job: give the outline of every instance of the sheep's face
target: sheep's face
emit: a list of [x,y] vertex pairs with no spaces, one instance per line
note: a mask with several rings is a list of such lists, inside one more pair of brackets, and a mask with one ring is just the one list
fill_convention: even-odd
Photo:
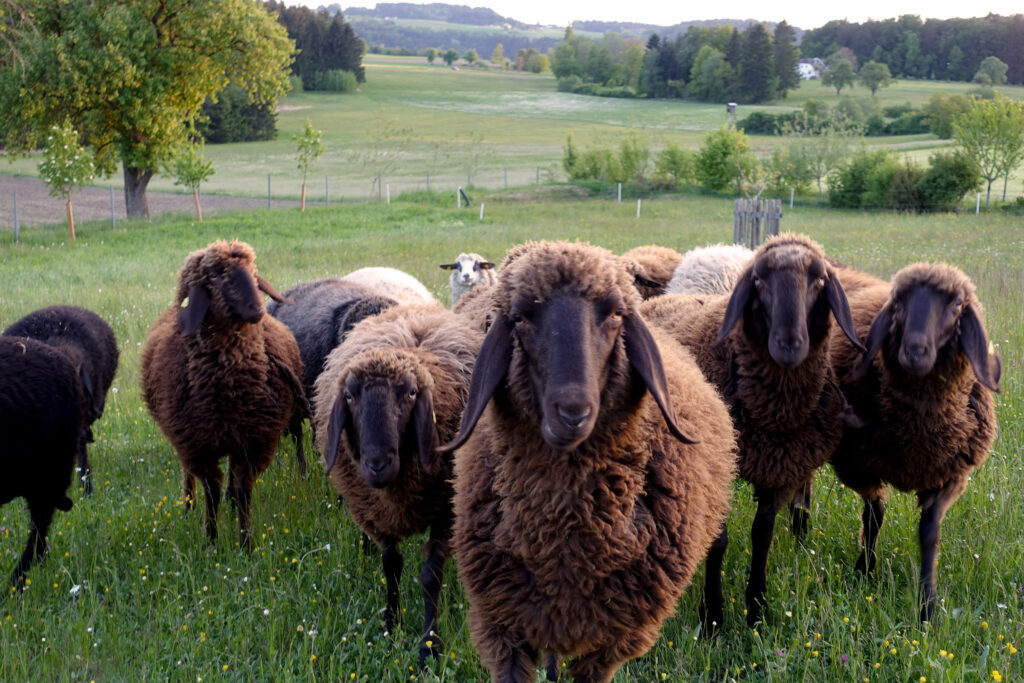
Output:
[[598,416],[603,391],[608,379],[610,360],[620,336],[625,308],[621,293],[614,290],[605,296],[592,300],[568,293],[559,295],[541,305],[525,298],[514,301],[510,316],[525,362],[525,373],[529,380],[540,411],[540,430],[545,441],[556,450],[572,450],[590,435]]
[[462,253],[459,256],[454,263],[441,265],[441,268],[454,271],[452,274],[454,281],[466,287],[473,287],[480,283],[483,271],[493,269],[495,264],[473,255],[469,255]]
[[459,434],[441,450],[452,451],[468,439],[491,397],[498,393],[495,404],[515,407],[516,416],[537,415],[537,427],[545,443],[556,451],[572,451],[592,435],[603,407],[609,408],[606,420],[631,413],[649,390],[660,409],[670,432],[685,443],[695,443],[678,429],[668,395],[668,385],[657,344],[636,310],[640,300],[625,261],[600,248],[578,243],[544,242],[522,245],[509,252],[503,264],[503,278],[492,295],[497,312],[477,359]]
[[782,242],[776,240],[762,248],[753,262],[734,288],[717,341],[721,342],[742,318],[747,337],[765,346],[774,362],[784,368],[795,368],[805,361],[811,349],[824,343],[828,335],[831,310],[844,332],[860,347],[853,325],[848,303],[839,281],[818,250],[802,241]]
[[885,348],[886,357],[897,363],[910,377],[923,378],[933,373],[937,367],[948,367],[962,352],[971,365],[978,380],[993,390],[997,390],[1001,372],[1001,364],[985,333],[978,302],[972,284],[965,274],[951,266],[931,264],[916,264],[903,269],[894,277],[891,297],[876,317],[868,334],[868,350],[864,358],[867,363],[880,348]]
[[425,471],[432,472],[436,464],[435,448],[436,434],[431,396],[432,384],[429,374],[416,368],[414,360],[398,349],[367,351],[353,359],[353,366],[344,377],[331,414],[325,451],[329,471],[336,457],[342,431],[346,436],[349,454],[358,462],[360,475],[366,483],[375,488],[383,488],[395,482],[412,453],[419,451],[420,463]]

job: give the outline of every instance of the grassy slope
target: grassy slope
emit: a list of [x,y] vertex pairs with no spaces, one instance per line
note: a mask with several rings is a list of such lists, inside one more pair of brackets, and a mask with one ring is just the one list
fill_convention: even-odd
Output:
[[[563,177],[560,161],[567,134],[573,131],[577,144],[616,145],[619,136],[630,128],[641,131],[655,149],[669,140],[696,150],[706,133],[727,122],[723,105],[692,102],[601,98],[557,92],[552,76],[470,69],[452,71],[442,64],[428,65],[424,58],[370,56],[366,59],[367,82],[354,94],[300,93],[283,99],[276,141],[209,146],[206,151],[217,172],[202,191],[264,197],[270,173],[275,197],[299,197],[301,178],[296,169],[294,135],[300,133],[307,118],[324,133],[325,152],[309,180],[309,196],[323,198],[325,175],[331,198],[364,199],[370,195],[372,178],[381,171],[393,194],[424,188],[429,170],[432,189],[452,189],[467,182],[467,167],[474,167],[472,184],[490,187],[503,187],[505,166],[512,186],[534,183],[539,167],[542,179]],[[881,106],[911,102],[920,107],[933,92],[966,92],[970,84],[901,81],[877,93]],[[756,109],[790,109],[813,97],[834,104],[835,92],[815,82],[806,83],[786,99],[766,106],[740,106],[740,119]],[[922,160],[935,148],[948,144],[929,135],[872,139],[870,143],[892,146]],[[28,158],[0,167],[0,171],[37,175],[37,158]],[[170,179],[157,176],[149,187],[155,190],[177,190]],[[781,143],[778,137],[756,137],[755,147],[771,147]],[[1024,97],[1024,88],[1004,88],[1007,96]],[[121,185],[120,173],[99,183]],[[868,97],[863,87],[848,92],[857,97]],[[1019,175],[1010,182],[1019,193]]]
[[[58,301],[88,306],[111,321],[123,356],[92,451],[99,491],[88,501],[75,489],[76,508],[55,518],[48,562],[32,571],[28,594],[0,598],[0,680],[411,680],[465,681],[486,679],[468,639],[463,599],[453,567],[448,570],[441,625],[447,656],[422,674],[415,670],[417,632],[423,609],[415,579],[420,566],[417,538],[405,544],[404,625],[391,637],[379,633],[384,596],[378,554],[357,552],[359,534],[320,475],[298,478],[288,441],[254,490],[255,552],[239,552],[234,517],[227,506],[221,511],[222,538],[211,548],[201,533],[201,515],[182,513],[179,464],[138,397],[138,352],[149,327],[172,296],[176,272],[187,252],[217,238],[242,238],[255,246],[261,273],[278,288],[372,264],[396,265],[418,276],[442,297],[447,274],[435,267],[466,247],[497,259],[512,243],[541,238],[585,239],[618,251],[652,241],[681,249],[730,238],[731,201],[713,198],[669,197],[644,202],[639,221],[633,204],[604,201],[532,201],[528,193],[487,197],[487,216],[448,208],[448,201],[334,207],[307,211],[227,215],[200,224],[184,219],[81,225],[78,244],[66,246],[61,226],[25,231],[19,245],[0,235],[0,327],[35,308]],[[886,277],[914,259],[949,260],[976,279],[1006,371],[999,403],[1000,435],[989,462],[979,471],[943,526],[939,575],[940,608],[932,625],[916,623],[916,514],[911,495],[894,494],[882,534],[878,574],[866,581],[853,575],[859,508],[857,498],[825,471],[816,482],[813,535],[805,545],[795,544],[784,519],[779,523],[767,586],[773,617],[754,633],[743,625],[742,598],[749,555],[750,491],[737,485],[725,572],[728,623],[715,645],[695,640],[697,590],[688,592],[652,652],[623,669],[615,681],[696,680],[919,681],[991,680],[994,669],[1007,681],[1021,677],[1022,560],[1019,529],[1024,528],[1020,451],[1024,440],[1021,389],[1024,247],[1018,219],[995,215],[914,217],[798,209],[786,212],[784,228],[809,233],[838,258]],[[0,573],[9,571],[24,543],[28,523],[21,502],[0,508]]]

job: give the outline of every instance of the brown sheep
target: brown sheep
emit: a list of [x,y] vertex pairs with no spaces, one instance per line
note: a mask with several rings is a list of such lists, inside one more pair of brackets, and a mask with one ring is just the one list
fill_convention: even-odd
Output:
[[453,312],[468,320],[470,325],[484,333],[488,330],[491,322],[493,305],[491,297],[493,290],[493,285],[479,285],[464,293],[452,308]]
[[[727,515],[735,463],[735,437],[725,406],[684,349],[658,330],[649,330],[637,312],[640,300],[624,260],[599,247],[561,242],[540,242],[514,248],[502,266],[502,278],[495,289],[496,317],[479,353],[460,434],[442,449],[456,448],[454,547],[461,579],[469,600],[469,634],[495,681],[532,682],[541,651],[573,658],[568,669],[575,680],[608,681],[625,661],[645,654],[718,535]],[[709,556],[703,615],[721,620],[720,566]]]
[[205,493],[207,536],[215,541],[222,474],[218,461],[227,455],[229,471],[226,497],[237,507],[241,548],[251,548],[250,499],[255,479],[270,465],[283,430],[300,426],[308,408],[301,382],[303,370],[296,340],[285,325],[265,313],[260,290],[277,300],[284,300],[255,270],[253,249],[245,243],[216,241],[207,248],[190,253],[181,271],[174,304],[164,312],[153,326],[143,348],[140,365],[143,396],[150,413],[177,452],[183,471],[185,505],[189,509],[195,499],[195,477],[199,478]]
[[867,574],[875,566],[875,545],[883,519],[888,486],[916,492],[921,512],[919,528],[921,621],[930,620],[936,604],[935,577],[939,528],[946,511],[965,490],[969,475],[986,461],[997,430],[992,391],[998,391],[1002,366],[985,332],[983,310],[970,279],[957,268],[943,264],[915,264],[898,271],[890,285],[863,289],[849,299],[857,331],[866,336],[867,351],[864,355],[834,334],[832,341],[834,363],[840,384],[863,425],[846,429],[841,443],[831,460],[838,479],[861,495],[864,501],[858,570]]
[[651,244],[634,247],[623,254],[623,258],[627,260],[627,267],[635,279],[634,284],[644,300],[663,294],[666,286],[672,278],[675,269],[683,259],[683,255],[671,248]]
[[462,319],[439,305],[401,305],[359,323],[329,356],[323,372],[316,381],[314,431],[334,485],[355,522],[381,548],[387,600],[385,625],[392,632],[399,605],[399,583],[403,560],[397,545],[403,539],[430,529],[424,549],[426,560],[421,575],[425,607],[425,621],[420,653],[421,667],[428,655],[437,657],[442,650],[441,640],[436,634],[442,572],[449,553],[452,515],[451,459],[436,452],[437,444],[455,435],[469,389],[470,377],[483,334],[468,328]]
[[805,534],[809,523],[810,489],[803,486],[828,459],[841,437],[844,401],[830,375],[829,336],[833,314],[842,332],[858,345],[846,296],[820,246],[803,236],[784,234],[763,243],[739,279],[731,296],[699,298],[671,294],[644,303],[640,310],[649,321],[664,328],[695,354],[698,364],[725,397],[740,436],[739,476],[753,484],[757,510],[753,521],[751,570],[746,593],[748,624],[758,622],[764,609],[767,563],[777,513],[800,492],[793,507],[793,528],[798,537]]

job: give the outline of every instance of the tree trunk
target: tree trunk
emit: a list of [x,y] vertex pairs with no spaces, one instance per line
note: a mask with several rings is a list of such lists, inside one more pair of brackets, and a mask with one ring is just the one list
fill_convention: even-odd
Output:
[[193,195],[198,222],[202,222],[203,220],[200,202],[197,187],[193,187]]
[[153,175],[153,170],[130,167],[124,164],[124,185],[126,212],[127,217],[150,217],[146,193],[147,186]]
[[69,234],[72,241],[75,241],[75,236],[74,221],[72,207],[72,203],[70,198],[68,198],[66,204],[67,221]]
[[300,211],[304,213],[306,198],[306,184],[304,180],[301,187],[301,196]]
[[1004,202],[1006,201],[1006,197],[1008,180],[1009,172],[1004,175],[1004,184],[1002,196],[1002,201]]
[[987,185],[986,200],[985,208],[988,210],[990,205],[990,201],[991,189],[994,179],[988,179]]

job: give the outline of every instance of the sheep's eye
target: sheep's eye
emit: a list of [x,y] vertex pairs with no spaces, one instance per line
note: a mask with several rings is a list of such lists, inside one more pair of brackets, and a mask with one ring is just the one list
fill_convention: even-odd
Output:
[[511,321],[516,324],[521,324],[524,320],[523,316],[519,313],[512,313],[510,316]]
[[609,317],[609,319],[616,322],[621,320],[625,314],[625,310],[621,307],[616,307],[612,312]]
[[344,393],[345,398],[348,402],[353,400],[353,396],[351,392],[347,389],[346,389]]
[[957,296],[954,302],[954,307],[959,309],[963,306],[964,302],[964,300],[962,296]]
[[409,397],[413,398],[416,397],[417,393],[417,389],[415,388],[411,388],[408,393]]

